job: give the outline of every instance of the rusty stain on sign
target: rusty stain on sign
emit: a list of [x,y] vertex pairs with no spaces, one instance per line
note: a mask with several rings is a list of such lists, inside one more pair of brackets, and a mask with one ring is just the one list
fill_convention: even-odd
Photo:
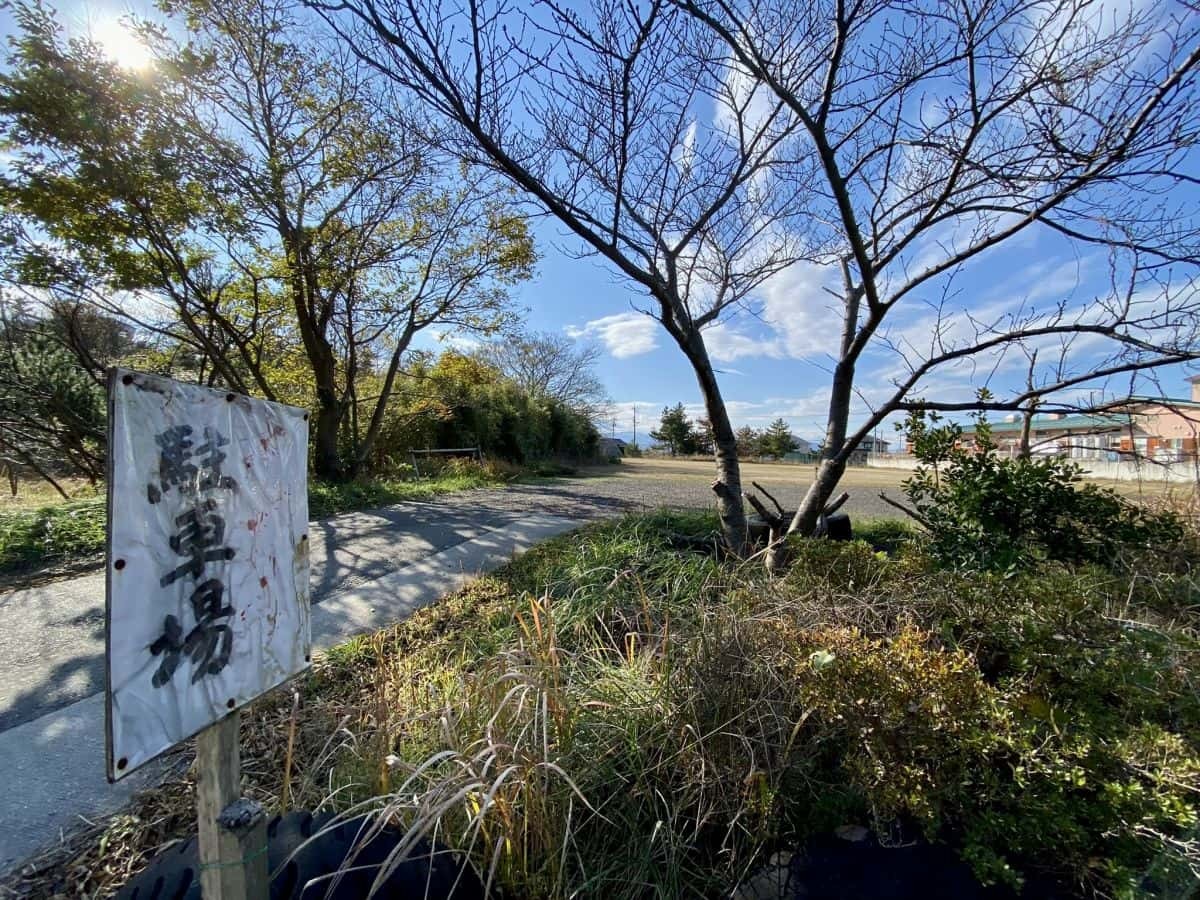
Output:
[[[309,576],[307,537],[307,424],[304,410],[139,373],[114,369],[109,381],[109,544],[107,588],[107,749],[109,779],[118,779],[307,667],[310,659]],[[278,560],[291,559],[290,578],[277,577]],[[242,467],[230,470],[231,460],[242,460]]]

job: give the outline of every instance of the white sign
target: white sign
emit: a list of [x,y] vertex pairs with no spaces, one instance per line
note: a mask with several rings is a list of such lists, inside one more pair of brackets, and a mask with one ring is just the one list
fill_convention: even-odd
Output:
[[112,782],[310,666],[309,569],[307,506],[307,416],[304,410],[117,368],[110,373],[107,596],[107,768]]

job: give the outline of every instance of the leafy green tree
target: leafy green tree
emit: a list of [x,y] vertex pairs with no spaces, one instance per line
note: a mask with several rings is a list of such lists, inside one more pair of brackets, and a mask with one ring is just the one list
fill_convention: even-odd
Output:
[[375,450],[375,465],[383,470],[407,461],[409,450],[456,447],[478,447],[487,455],[523,464],[552,458],[585,459],[593,457],[599,436],[587,415],[561,401],[529,392],[475,354],[467,355],[449,349],[435,359],[425,354],[414,360],[402,377]]
[[736,431],[737,448],[739,457],[743,459],[754,458],[762,455],[762,433],[750,426],[744,426]]
[[1079,563],[1086,562],[1118,568],[1146,554],[1161,556],[1164,548],[1178,543],[1185,533],[1179,520],[1172,512],[1158,512],[1130,502],[1108,489],[1082,482],[1082,469],[1067,459],[1000,458],[984,413],[976,413],[975,442],[971,448],[960,447],[961,428],[953,423],[940,425],[931,415],[916,410],[908,419],[907,436],[920,464],[902,486],[912,508],[900,507],[929,531],[928,551],[936,560],[949,567],[1013,572],[1045,560]]
[[[529,275],[535,254],[525,225],[487,175],[440,154],[420,139],[421,125],[387,112],[364,65],[318,39],[288,0],[166,2],[179,28],[143,26],[158,58],[151,73],[124,72],[87,41],[65,40],[50,10],[20,3],[8,71],[0,76],[0,124],[14,155],[0,191],[7,206],[32,225],[19,247],[24,282],[94,302],[180,344],[198,364],[195,378],[276,399],[306,392],[314,407],[314,467],[329,479],[353,475],[372,454],[404,354],[417,333],[435,324],[487,332],[506,324],[507,287]],[[357,387],[369,375],[377,375],[370,398],[362,401]],[[130,304],[131,295],[157,300]]]
[[[896,429],[903,432],[912,453],[922,464],[922,469],[936,486],[939,481],[940,471],[953,455],[961,440],[962,428],[954,423],[940,424],[943,418],[938,412],[913,409],[902,422],[896,424]],[[990,445],[990,426],[981,418],[977,438],[984,447]]]
[[674,407],[664,407],[658,429],[649,431],[651,438],[668,448],[671,456],[695,452],[696,442],[693,424],[686,414],[683,404],[679,403]]
[[761,435],[760,444],[761,453],[766,456],[781,458],[798,447],[798,443],[786,422],[781,418],[776,418]]
[[[64,323],[52,317],[33,317],[18,304],[0,302],[0,454],[12,473],[15,466],[31,470],[66,495],[57,478],[63,474],[79,475],[94,483],[105,475],[106,402],[101,383],[89,375],[65,341]],[[92,359],[104,360],[103,347],[88,347]]]

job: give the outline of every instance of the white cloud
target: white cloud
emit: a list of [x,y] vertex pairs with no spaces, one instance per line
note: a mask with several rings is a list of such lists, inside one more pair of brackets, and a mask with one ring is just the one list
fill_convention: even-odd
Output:
[[830,275],[830,268],[804,263],[796,263],[771,277],[763,286],[764,318],[775,331],[779,350],[777,355],[799,358],[828,353],[836,349],[842,330],[841,309],[823,287]]
[[842,324],[841,307],[823,287],[832,276],[832,268],[808,263],[796,263],[770,277],[757,292],[761,315],[737,314],[704,329],[705,342],[712,360],[719,362],[732,362],[746,358],[800,359],[832,353],[840,339]]
[[1028,306],[1049,300],[1054,305],[1072,299],[1080,288],[1088,271],[1099,272],[1105,275],[1103,262],[1098,255],[1088,258],[1071,258],[1063,260],[1048,258],[1039,259],[1028,265],[985,295],[987,300],[1006,300],[1013,305]]
[[718,323],[704,329],[704,340],[710,356],[713,360],[724,362],[732,362],[742,358],[778,358],[784,355],[780,340],[774,337],[757,338],[738,330],[730,323]]
[[773,100],[769,90],[733,58],[727,61],[723,89],[717,96],[713,125],[735,141],[740,132],[755,133],[768,123],[775,113]]
[[587,337],[600,339],[613,357],[626,358],[648,353],[657,348],[657,336],[658,322],[646,314],[634,312],[627,312],[590,320],[583,327],[567,326],[565,330],[568,336],[576,339]]
[[692,120],[684,130],[681,141],[672,151],[674,161],[681,174],[685,175],[690,172],[691,167],[695,154],[698,125],[697,120]]
[[446,346],[460,353],[469,354],[482,346],[483,341],[477,337],[466,334],[459,331],[452,331],[448,329],[430,328],[428,336],[441,345]]

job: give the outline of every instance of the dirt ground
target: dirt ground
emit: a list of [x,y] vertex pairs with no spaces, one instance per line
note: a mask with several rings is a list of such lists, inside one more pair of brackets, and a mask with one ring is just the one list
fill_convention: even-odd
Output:
[[[622,473],[648,482],[702,484],[710,483],[715,473],[712,461],[693,459],[674,459],[666,457],[625,458],[620,465]],[[773,493],[778,485],[790,496],[796,489],[805,489],[813,478],[813,466],[805,464],[769,463],[742,463],[741,469],[744,486],[756,480]],[[911,473],[907,470],[860,467],[850,467],[842,478],[841,487],[861,502],[865,493],[875,498],[881,490],[897,498],[901,497],[900,483]],[[1155,503],[1171,500],[1183,502],[1196,497],[1197,486],[1153,480],[1139,482],[1095,479],[1096,483],[1127,496],[1140,497]],[[880,515],[889,514],[885,505],[877,511]]]
[[[714,473],[713,463],[707,460],[675,459],[664,457],[643,457],[623,459],[620,465],[640,477],[666,479],[701,479],[711,483]],[[742,462],[741,469],[743,482],[758,481],[770,490],[771,484],[808,485],[812,479],[814,467],[806,464],[766,463]],[[857,467],[848,470],[842,480],[848,491],[852,488],[896,489],[908,473],[901,470],[877,469]]]
[[[598,501],[602,498],[628,509],[653,509],[662,507],[713,508],[715,500],[710,486],[716,473],[712,460],[688,460],[653,457],[627,458],[618,465],[588,469],[582,478],[564,479],[554,490],[567,492],[578,498]],[[903,515],[879,499],[880,490],[894,498],[901,499],[900,482],[907,473],[889,470],[854,469],[843,479],[844,489],[850,493],[850,502],[843,508],[855,518],[895,518]],[[751,482],[758,481],[788,509],[795,509],[812,479],[813,467],[806,465],[742,463],[742,477],[744,489],[752,489]]]

